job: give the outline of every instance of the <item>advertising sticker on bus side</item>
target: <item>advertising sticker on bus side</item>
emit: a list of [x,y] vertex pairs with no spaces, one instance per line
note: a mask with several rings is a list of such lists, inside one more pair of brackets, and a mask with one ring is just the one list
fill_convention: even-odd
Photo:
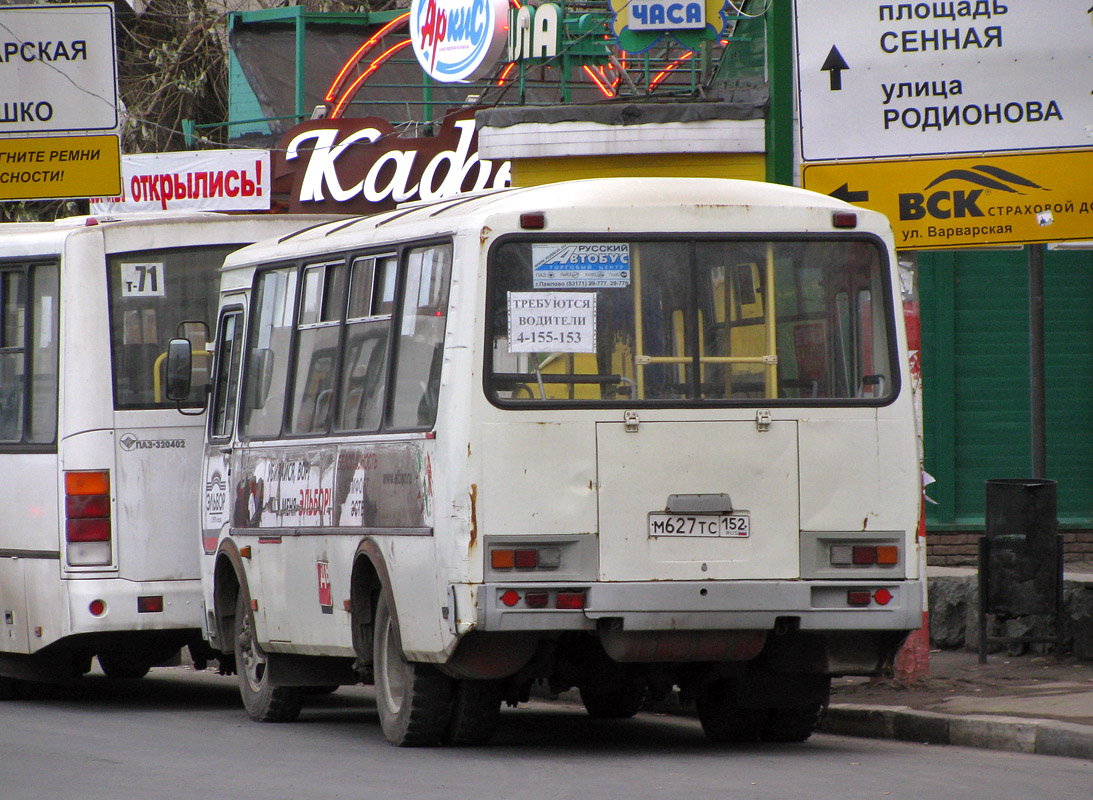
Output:
[[538,288],[623,288],[630,284],[630,255],[628,243],[566,243],[562,244],[532,244],[533,287]]

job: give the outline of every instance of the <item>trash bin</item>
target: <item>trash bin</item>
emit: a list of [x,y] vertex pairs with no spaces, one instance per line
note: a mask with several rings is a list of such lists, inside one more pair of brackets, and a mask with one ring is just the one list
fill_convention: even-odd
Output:
[[1057,498],[1056,481],[1043,479],[998,479],[986,481],[985,534],[988,541],[988,566],[990,577],[987,604],[990,613],[1011,616],[1053,613],[1060,577],[1058,573]]
[[[1063,559],[1062,543],[1057,531],[1057,485],[1055,481],[1044,479],[996,479],[986,481],[985,533],[979,542],[980,662],[985,663],[988,643],[1055,643],[1057,656],[1061,654],[1063,639],[1062,615]],[[1054,636],[988,637],[987,619],[990,614],[1008,618],[1050,615],[1054,617]]]

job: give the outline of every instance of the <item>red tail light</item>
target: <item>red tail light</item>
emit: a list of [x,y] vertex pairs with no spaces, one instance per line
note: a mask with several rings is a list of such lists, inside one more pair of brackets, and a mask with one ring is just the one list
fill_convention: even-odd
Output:
[[110,564],[112,560],[111,543],[111,523],[110,480],[108,471],[71,471],[64,474],[65,497],[67,560],[71,566],[100,566]]
[[585,592],[558,592],[556,599],[556,609],[576,610],[583,609],[585,605]]

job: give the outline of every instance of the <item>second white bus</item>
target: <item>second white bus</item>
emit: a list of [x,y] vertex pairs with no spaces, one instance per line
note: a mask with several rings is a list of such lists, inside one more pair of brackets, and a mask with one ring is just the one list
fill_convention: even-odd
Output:
[[[717,179],[604,179],[509,190],[411,206],[239,250],[225,262],[202,487],[203,581],[210,643],[235,659],[245,708],[258,720],[292,720],[314,687],[374,681],[382,730],[395,745],[476,744],[491,738],[503,704],[524,702],[537,681],[556,692],[576,687],[589,714],[623,718],[672,691],[696,705],[705,733],[717,741],[802,741],[813,731],[835,674],[879,674],[923,615],[917,531],[920,479],[892,235],[883,216],[799,189]],[[177,373],[187,373],[181,340]]]
[[203,660],[203,611],[195,531],[205,397],[199,390],[182,401],[186,417],[162,394],[167,344],[172,336],[189,336],[197,352],[204,352],[217,305],[220,266],[228,252],[255,241],[291,232],[319,221],[315,217],[205,213],[164,213],[73,218],[53,222],[0,224],[0,475],[5,511],[0,517],[0,700],[15,694],[21,681],[61,681],[87,673],[95,656],[109,677],[135,678],[190,643]]

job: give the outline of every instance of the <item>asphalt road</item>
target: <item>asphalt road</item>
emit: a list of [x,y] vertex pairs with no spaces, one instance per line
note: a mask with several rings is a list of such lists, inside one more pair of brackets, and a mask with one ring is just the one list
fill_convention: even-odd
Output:
[[252,723],[241,707],[233,679],[181,668],[163,668],[138,681],[110,682],[94,674],[75,685],[0,704],[0,800],[197,800],[325,800],[329,798],[478,798],[504,800],[638,800],[644,798],[726,798],[746,800],[853,800],[869,798],[884,800],[1015,800],[1089,797],[1093,783],[1093,762],[958,748],[818,735],[801,745],[717,746],[706,741],[696,720],[645,714],[624,722],[593,721],[579,707],[543,701],[504,711],[498,735],[490,746],[476,749],[395,749],[380,732],[371,688],[344,687],[332,696],[314,698],[295,724]]

